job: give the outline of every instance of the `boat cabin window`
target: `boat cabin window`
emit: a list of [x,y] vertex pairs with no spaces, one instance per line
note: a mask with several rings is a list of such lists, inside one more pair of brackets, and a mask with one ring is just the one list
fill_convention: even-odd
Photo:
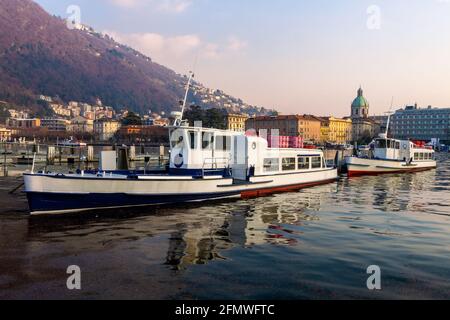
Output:
[[400,142],[399,142],[392,140],[378,139],[380,140],[376,140],[376,148],[383,149],[387,148],[388,149],[395,149],[399,150],[400,148]]
[[288,171],[295,170],[295,158],[283,158],[282,161],[282,170],[284,171]]
[[216,136],[216,150],[230,151],[231,149],[231,137],[229,136]]
[[171,147],[174,148],[182,148],[183,146],[184,141],[184,137],[183,136],[179,134],[174,133],[172,134],[171,135]]
[[202,135],[202,149],[204,149],[209,150],[213,148],[214,142],[214,134],[211,132],[203,132]]
[[320,156],[318,157],[312,157],[311,159],[312,169],[314,169],[321,168],[322,166],[322,161]]
[[266,158],[268,159],[264,159],[264,163],[263,166],[264,168],[264,172],[270,172],[279,171],[279,158]]
[[386,148],[387,144],[387,141],[383,139],[381,140],[376,140],[376,148],[380,148],[382,149]]
[[190,144],[190,148],[193,149],[197,149],[197,138],[198,134],[197,133],[193,131],[189,131]]
[[310,157],[301,156],[299,157],[298,158],[298,169],[301,170],[309,170],[310,168]]

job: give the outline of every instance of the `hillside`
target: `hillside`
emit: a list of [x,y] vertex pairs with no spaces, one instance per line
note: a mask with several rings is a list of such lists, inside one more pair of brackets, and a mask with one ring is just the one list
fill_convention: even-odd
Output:
[[[148,57],[128,47],[118,43],[108,36],[97,33],[91,29],[69,30],[62,19],[50,15],[32,0],[0,0],[0,65],[0,100],[6,101],[29,107],[35,110],[41,108],[36,102],[36,95],[58,96],[65,102],[72,100],[87,102],[94,102],[96,98],[100,98],[104,104],[109,105],[118,110],[124,108],[143,113],[150,109],[154,112],[169,112],[177,107],[177,102],[183,95],[184,78],[173,71],[154,62]],[[229,107],[203,98],[194,92],[191,96],[191,101],[204,107]],[[245,109],[260,113],[260,109],[243,104]],[[241,102],[220,92],[222,99]],[[210,92],[197,84],[195,85],[198,91]],[[236,112],[236,106],[230,109]]]

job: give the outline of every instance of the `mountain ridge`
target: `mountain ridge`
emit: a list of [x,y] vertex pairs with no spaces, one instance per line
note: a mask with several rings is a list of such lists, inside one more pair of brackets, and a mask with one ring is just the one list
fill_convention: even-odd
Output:
[[[177,101],[182,97],[186,79],[172,70],[154,62],[151,58],[125,45],[119,43],[107,35],[95,32],[92,28],[86,27],[70,30],[63,19],[50,15],[38,4],[30,0],[0,0],[0,29],[4,30],[0,35],[0,99],[36,110],[42,107],[36,103],[36,95],[59,96],[64,102],[73,101],[94,102],[98,97],[106,104],[117,110],[126,108],[139,113],[156,112],[170,112],[177,108]],[[230,110],[235,111],[250,111],[256,114],[265,113],[266,109],[247,105],[239,99],[226,95],[220,90],[221,96],[228,101],[233,101]],[[195,91],[190,96],[190,102],[206,108],[220,107],[220,99],[208,101]],[[196,88],[203,92],[211,91],[196,82]],[[241,101],[244,108],[237,107]]]

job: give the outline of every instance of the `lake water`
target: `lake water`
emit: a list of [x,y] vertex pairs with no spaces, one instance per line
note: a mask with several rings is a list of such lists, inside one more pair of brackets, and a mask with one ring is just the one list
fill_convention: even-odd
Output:
[[[366,299],[450,299],[450,157],[440,154],[438,170],[412,174],[376,176],[349,179],[342,177],[338,182],[305,190],[246,201],[219,202],[182,206],[113,211],[76,217],[30,218],[26,213],[26,202],[23,194],[6,195],[18,182],[14,180],[1,180],[0,247],[0,298],[72,298],[95,299],[113,298],[134,299]],[[82,276],[82,290],[74,292],[66,288],[68,265],[79,265]],[[380,266],[382,291],[368,291],[366,284],[369,275],[365,272],[370,265]]]

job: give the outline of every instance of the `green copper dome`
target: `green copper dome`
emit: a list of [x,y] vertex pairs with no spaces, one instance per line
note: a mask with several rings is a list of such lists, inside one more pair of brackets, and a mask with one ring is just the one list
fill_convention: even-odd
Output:
[[368,101],[364,98],[363,93],[363,91],[361,87],[358,91],[358,95],[356,99],[354,100],[352,104],[352,108],[360,108],[369,107],[369,105]]

